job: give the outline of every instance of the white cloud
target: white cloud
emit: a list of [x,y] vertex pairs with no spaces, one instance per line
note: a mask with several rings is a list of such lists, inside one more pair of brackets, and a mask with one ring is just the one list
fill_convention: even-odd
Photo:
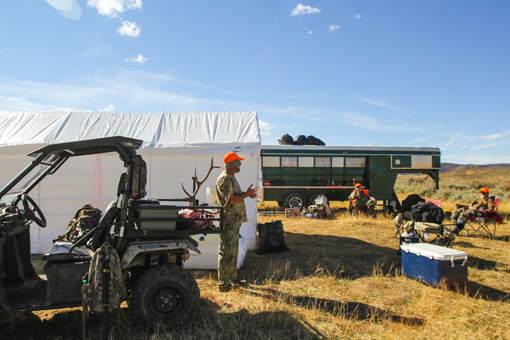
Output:
[[362,99],[362,101],[371,105],[382,107],[390,109],[401,112],[404,111],[400,108],[389,104],[383,99]]
[[141,29],[136,23],[127,21],[122,21],[122,26],[118,28],[117,32],[121,35],[126,35],[130,37],[138,37],[140,34]]
[[315,32],[312,30],[310,30],[306,33],[309,35],[313,35]]
[[263,135],[269,135],[270,133],[269,131],[275,127],[267,122],[263,121],[259,119],[259,125],[260,133]]
[[491,134],[493,135],[482,136],[483,139],[490,139],[488,140],[499,139],[503,137],[503,135],[501,134]]
[[340,29],[340,25],[330,25],[328,28],[330,32],[333,32],[339,29]]
[[119,14],[129,10],[142,9],[142,0],[88,0],[87,5],[91,7],[95,7],[100,15],[104,15],[113,18],[118,16]]
[[285,98],[303,98],[304,96],[317,97],[325,97],[329,96],[330,93],[327,91],[317,92],[309,91],[307,92],[300,92],[292,93],[288,94],[278,95],[278,97]]
[[359,13],[355,13],[354,15],[354,19],[357,20],[361,19],[361,16],[363,16]]
[[309,5],[304,5],[300,3],[293,9],[292,9],[290,16],[294,16],[310,14],[317,14],[321,12],[321,9],[315,7],[307,6]]
[[[206,112],[210,110],[219,111],[236,111],[243,105],[236,102],[196,98],[196,94],[187,91],[196,86],[204,86],[194,82],[178,79],[171,75],[158,73],[146,73],[134,71],[119,70],[113,75],[93,74],[85,77],[75,78],[73,83],[59,83],[28,81],[21,81],[8,77],[0,76],[0,106],[2,110],[23,111],[91,111],[103,106],[105,102],[121,103],[121,107],[115,107],[116,112],[150,112]],[[162,88],[173,84],[184,89],[178,92],[162,90]]]
[[109,105],[105,108],[97,110],[100,112],[114,112],[115,110],[115,106],[110,104],[111,105]]
[[140,54],[139,54],[137,58],[131,58],[125,59],[125,62],[134,62],[142,64],[143,63],[147,61],[147,58]]

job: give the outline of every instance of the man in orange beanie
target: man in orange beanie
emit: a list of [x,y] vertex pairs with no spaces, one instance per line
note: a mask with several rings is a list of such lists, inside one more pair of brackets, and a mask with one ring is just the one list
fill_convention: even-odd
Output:
[[219,290],[223,292],[228,291],[239,283],[237,279],[237,257],[239,249],[239,233],[241,224],[247,221],[246,209],[244,199],[248,197],[253,198],[257,197],[258,187],[252,188],[251,184],[245,193],[242,191],[238,182],[234,175],[240,171],[242,158],[234,152],[229,152],[224,157],[224,170],[218,178],[216,184],[217,204],[224,207],[223,231],[220,233],[219,244],[218,271],[218,282]]
[[348,198],[354,208],[354,212],[357,217],[361,211],[367,211],[369,216],[374,216],[374,209],[377,202],[368,189],[363,189],[361,183],[356,183],[355,188]]
[[486,216],[488,212],[493,211],[496,206],[495,202],[493,198],[489,196],[489,189],[486,187],[482,187],[480,190],[481,197],[473,202],[470,206],[463,205],[458,203],[454,203],[456,208],[453,212],[451,217],[451,221],[456,225],[450,229],[450,232],[457,234],[464,228],[465,224],[470,217],[479,216]]

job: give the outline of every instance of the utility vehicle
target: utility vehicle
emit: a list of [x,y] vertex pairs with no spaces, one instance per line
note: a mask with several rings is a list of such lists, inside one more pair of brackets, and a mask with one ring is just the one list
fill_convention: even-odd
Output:
[[[197,242],[188,236],[195,234],[219,233],[223,223],[223,211],[221,207],[206,207],[214,213],[196,220],[209,222],[212,227],[207,230],[179,229],[179,223],[183,220],[178,213],[182,206],[167,204],[178,199],[145,199],[146,164],[136,152],[142,143],[140,140],[118,136],[48,145],[29,154],[33,159],[30,164],[3,187],[0,192],[0,303],[2,307],[17,311],[31,311],[82,306],[81,288],[84,274],[88,272],[91,259],[95,251],[106,241],[110,243],[120,256],[122,273],[129,294],[127,300],[129,308],[135,318],[151,325],[161,324],[168,329],[184,322],[191,316],[199,301],[199,288],[193,276],[183,268],[183,262],[190,257],[190,250],[199,253]],[[37,274],[31,261],[30,230],[33,226],[44,228],[47,223],[43,212],[29,193],[48,176],[54,176],[65,162],[78,156],[117,152],[126,169],[120,176],[116,197],[103,212],[98,224],[74,242],[64,241],[55,242],[52,248],[43,255],[45,276]],[[195,196],[204,180],[198,181],[195,174],[194,193],[187,198],[191,205],[187,209],[205,209],[196,205]],[[211,166],[206,178],[214,167],[211,159]],[[63,234],[68,226],[61,226]]]

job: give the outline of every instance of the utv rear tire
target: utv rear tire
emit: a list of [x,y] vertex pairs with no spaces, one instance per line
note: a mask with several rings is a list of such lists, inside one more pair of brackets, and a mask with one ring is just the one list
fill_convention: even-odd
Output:
[[136,320],[140,320],[154,327],[161,326],[165,329],[172,329],[185,323],[196,310],[199,300],[200,294],[198,286],[193,276],[184,269],[176,265],[168,265],[164,266],[160,266],[150,269],[140,276],[137,280],[133,288],[133,292],[130,302],[130,311],[132,315]]
[[285,201],[284,203],[286,208],[297,208],[301,209],[305,207],[306,201],[303,195],[302,195],[298,193],[291,193],[286,196]]

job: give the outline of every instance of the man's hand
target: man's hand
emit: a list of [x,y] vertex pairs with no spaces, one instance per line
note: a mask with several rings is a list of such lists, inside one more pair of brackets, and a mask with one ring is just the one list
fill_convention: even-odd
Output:
[[259,187],[252,188],[252,186],[251,184],[247,190],[246,195],[247,193],[248,197],[252,198],[256,198],[257,196],[257,194]]

